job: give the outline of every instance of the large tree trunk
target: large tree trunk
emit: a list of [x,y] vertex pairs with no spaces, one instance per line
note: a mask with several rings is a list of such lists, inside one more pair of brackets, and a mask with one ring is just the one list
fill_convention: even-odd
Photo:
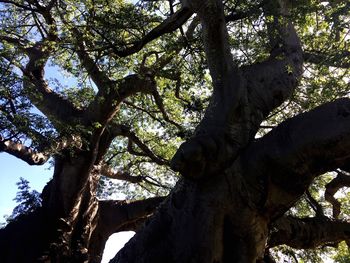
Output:
[[[269,238],[271,227],[302,195],[315,176],[343,165],[348,159],[344,146],[349,144],[349,100],[340,100],[323,106],[285,122],[259,140],[253,139],[260,124],[269,113],[289,97],[297,85],[302,73],[303,60],[300,41],[289,19],[288,1],[280,1],[265,8],[264,12],[275,16],[274,22],[267,25],[270,31],[272,48],[278,47],[271,51],[271,56],[265,62],[241,68],[234,65],[228,43],[228,38],[222,4],[219,0],[198,1],[197,0],[181,1],[196,13],[201,21],[207,59],[213,82],[214,92],[207,110],[193,137],[182,145],[172,160],[172,168],[184,175],[167,200],[143,229],[133,237],[111,262],[115,263],[184,262],[238,262],[251,263],[271,260],[265,255],[270,243],[274,244]],[[336,126],[341,122],[342,126]]]
[[[98,205],[97,199],[91,194],[97,183],[92,172],[91,165],[88,154],[83,154],[70,160],[64,157],[60,157],[56,158],[55,169],[53,179],[45,186],[42,196],[44,205],[32,214],[22,217],[14,222],[9,224],[5,229],[1,231],[1,241],[5,241],[1,247],[2,262],[26,262],[44,261],[51,257],[59,262],[63,261],[62,257],[71,258],[76,258],[78,262],[83,262],[83,258],[87,256],[84,250],[89,241],[88,238],[95,228]],[[34,236],[37,242],[32,241]],[[3,254],[7,255],[4,260]],[[84,210],[90,212],[85,214]]]
[[45,187],[42,194],[42,206],[29,215],[24,215],[7,225],[4,229],[0,230],[0,260],[5,263],[26,262],[100,262],[102,257],[105,243],[110,235],[119,231],[132,230],[142,222],[144,217],[148,215],[164,198],[156,198],[128,203],[121,201],[99,201],[96,196],[96,192],[99,176],[93,165],[95,160],[90,152],[81,152],[74,157],[68,157],[62,156],[56,157],[54,174],[53,178]]
[[171,194],[144,228],[133,237],[111,262],[115,263],[150,262],[211,262],[240,262],[249,263],[267,261],[269,257],[265,257],[266,249],[281,244],[287,244],[296,248],[314,248],[326,242],[336,242],[349,239],[349,223],[319,218],[298,219],[290,217],[280,218],[299,199],[315,177],[325,172],[345,165],[350,159],[348,152],[350,145],[350,99],[342,99],[323,105],[308,113],[303,114],[284,122],[267,135],[249,145],[243,150],[231,167],[212,176],[196,180],[183,178],[177,185]]
[[112,262],[203,262],[253,262],[264,254],[267,235],[267,218],[254,207],[247,195],[247,187],[242,180],[242,176],[238,162],[232,168],[215,176],[199,182],[194,182],[187,179],[183,179],[165,202],[158,210],[154,217],[126,246],[116,257]]
[[[346,99],[335,101],[286,121],[261,138],[254,139],[262,121],[277,107],[287,100],[297,87],[302,74],[303,63],[301,43],[291,22],[287,0],[269,1],[264,6],[264,14],[275,19],[265,19],[272,49],[269,57],[263,62],[239,68],[232,59],[222,0],[182,0],[185,20],[195,12],[202,24],[203,39],[208,65],[213,82],[213,94],[203,119],[197,128],[193,137],[180,146],[171,163],[173,169],[180,172],[182,177],[166,200],[159,208],[156,213],[116,256],[112,261],[121,263],[180,262],[212,263],[227,262],[255,263],[268,260],[266,249],[281,244],[287,244],[298,248],[313,247],[327,240],[337,241],[349,238],[349,224],[341,224],[317,218],[301,220],[282,216],[302,195],[315,177],[327,171],[344,166],[350,161],[350,101]],[[131,203],[97,200],[95,194],[103,158],[113,138],[118,135],[133,137],[122,125],[114,125],[116,130],[108,134],[107,128],[118,110],[118,105],[127,97],[138,92],[152,93],[155,87],[153,79],[136,74],[128,76],[119,82],[112,81],[96,65],[85,49],[84,42],[78,29],[73,29],[77,40],[76,47],[79,59],[99,89],[97,96],[84,113],[59,95],[54,95],[44,80],[44,65],[49,55],[39,42],[27,50],[29,61],[25,69],[26,79],[24,87],[29,90],[35,87],[43,95],[31,98],[42,112],[63,121],[69,117],[68,125],[82,124],[90,128],[92,123],[98,124],[91,137],[86,135],[89,147],[74,148],[74,154],[64,153],[56,157],[54,176],[43,192],[43,206],[30,215],[23,216],[0,231],[0,262],[99,262],[105,242],[110,234],[123,230],[136,228],[163,198],[157,198]],[[140,142],[140,146],[155,163],[165,164]],[[328,198],[333,201],[332,194],[339,185],[334,181],[328,188]]]

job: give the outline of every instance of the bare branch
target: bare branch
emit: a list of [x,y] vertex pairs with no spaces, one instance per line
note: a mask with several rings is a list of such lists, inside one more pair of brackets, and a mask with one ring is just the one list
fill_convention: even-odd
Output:
[[135,133],[131,131],[128,131],[124,134],[137,145],[151,160],[160,165],[168,165],[169,163],[168,161],[158,156],[143,142],[141,140]]
[[341,211],[341,204],[334,196],[339,189],[343,187],[350,187],[350,176],[338,171],[337,174],[336,178],[334,178],[331,182],[326,185],[325,198],[328,202],[332,204],[333,208],[333,217],[337,219]]
[[126,137],[135,144],[136,144],[139,149],[148,157],[154,162],[160,165],[169,165],[169,162],[161,157],[156,155],[148,146],[146,143],[142,142],[142,140],[138,137],[136,133],[131,130],[131,128],[125,125],[117,124],[113,124],[115,125],[111,125],[110,129],[113,134],[114,138],[116,136],[124,136]]
[[45,154],[33,151],[33,150],[28,147],[23,145],[22,143],[16,142],[11,141],[4,138],[0,135],[0,152],[5,152],[10,154],[24,161],[30,165],[41,165],[45,163],[48,159],[49,158]]
[[162,114],[163,118],[166,122],[168,122],[172,124],[180,130],[183,130],[183,127],[181,125],[170,119],[165,109],[163,102],[163,100],[159,93],[157,89],[155,89],[152,93],[153,96],[155,100],[155,102]]
[[290,216],[284,216],[273,223],[273,229],[267,246],[272,247],[284,244],[297,249],[314,249],[320,246],[328,244],[336,244],[344,240],[349,242],[350,238],[350,223],[345,221],[324,219],[320,221],[320,218],[297,218]]

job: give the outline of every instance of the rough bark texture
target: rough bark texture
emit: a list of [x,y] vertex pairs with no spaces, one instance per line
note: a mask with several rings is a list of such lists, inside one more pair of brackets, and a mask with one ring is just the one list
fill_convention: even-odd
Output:
[[[271,39],[271,45],[280,47],[271,52],[271,57],[262,63],[238,69],[233,63],[227,43],[227,35],[221,1],[188,1],[184,3],[197,13],[201,21],[206,53],[210,71],[213,80],[214,92],[208,109],[193,138],[183,144],[172,160],[172,166],[184,176],[172,192],[170,196],[144,228],[121,250],[111,262],[253,262],[270,261],[265,252],[271,224],[288,210],[302,195],[315,176],[343,165],[348,159],[346,151],[349,136],[348,117],[349,100],[340,100],[323,106],[285,122],[257,141],[253,138],[261,121],[275,108],[288,98],[296,87],[302,72],[303,55],[298,37],[290,21],[285,18],[289,13],[287,4],[283,1],[279,1],[277,6],[271,7],[273,15],[280,16],[269,29],[278,33],[276,38]],[[314,247],[323,242],[326,234],[318,231],[312,244],[304,243],[298,239],[299,247]],[[333,240],[344,238],[340,232]]]
[[[1,262],[100,262],[105,243],[110,235],[118,231],[132,230],[144,220],[159,204],[164,198],[160,197],[128,203],[124,201],[98,201],[95,194],[98,181],[97,174],[89,163],[93,162],[89,153],[81,153],[78,157],[68,160],[63,157],[56,159],[54,177],[45,187],[42,194],[43,206],[31,214],[22,216],[0,231],[0,248]],[[32,241],[35,236],[35,242]]]
[[[304,56],[310,61],[320,59],[302,51],[300,40],[290,19],[288,1],[263,1],[250,12],[273,16],[273,21],[267,23],[271,49],[269,58],[262,62],[242,67],[236,66],[231,53],[226,22],[250,13],[225,16],[223,0],[184,0],[180,9],[133,45],[123,50],[109,47],[114,55],[123,57],[138,52],[149,42],[164,34],[178,29],[195,13],[200,21],[207,61],[213,83],[213,93],[208,107],[192,138],[182,144],[171,161],[171,167],[183,176],[167,198],[155,198],[132,202],[96,200],[97,182],[101,174],[135,183],[144,179],[125,172],[113,171],[102,160],[115,136],[123,136],[129,140],[128,150],[132,152],[134,144],[157,165],[169,165],[168,161],[159,157],[125,125],[111,123],[125,99],[137,93],[152,95],[165,120],[178,127],[177,123],[170,120],[166,113],[153,76],[143,71],[114,81],[102,71],[86,49],[85,40],[78,27],[72,29],[76,42],[72,43],[82,66],[97,86],[98,91],[93,101],[84,109],[77,108],[65,98],[51,89],[44,77],[44,67],[50,56],[50,49],[45,47],[45,41],[56,41],[54,21],[50,15],[51,5],[34,11],[41,13],[51,27],[46,40],[22,49],[29,61],[23,69],[23,87],[32,103],[38,108],[59,128],[60,121],[72,126],[82,125],[93,132],[71,136],[74,143],[60,145],[60,154],[55,155],[54,177],[43,190],[43,206],[33,213],[19,218],[0,231],[0,262],[100,262],[106,239],[114,232],[138,228],[146,220],[145,224],[111,262],[116,263],[143,263],[158,262],[181,263],[272,262],[265,249],[283,244],[298,248],[313,248],[321,244],[349,239],[349,224],[336,219],[339,214],[339,207],[333,196],[339,187],[349,184],[347,176],[333,181],[327,187],[326,197],[334,206],[334,220],[327,220],[321,212],[314,218],[299,219],[283,215],[304,193],[314,178],[323,173],[346,165],[350,160],[350,99],[339,99],[285,121],[261,138],[254,139],[260,124],[273,110],[287,100],[298,86],[302,73]],[[0,151],[5,151],[31,164],[43,163],[47,159],[23,146],[0,137]],[[3,40],[21,47],[20,43],[1,35]],[[160,206],[151,218],[148,217],[161,202]],[[97,128],[91,128],[92,123],[98,123]]]

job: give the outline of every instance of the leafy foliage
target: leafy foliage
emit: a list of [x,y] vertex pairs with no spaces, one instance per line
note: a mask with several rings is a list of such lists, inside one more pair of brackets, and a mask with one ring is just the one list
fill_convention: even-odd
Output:
[[13,199],[18,204],[13,210],[11,215],[5,217],[7,223],[9,223],[18,219],[21,215],[25,215],[30,213],[32,212],[37,208],[41,206],[41,200],[40,193],[35,190],[31,190],[28,181],[21,177],[19,182],[16,183],[17,187],[18,187],[18,191],[15,198]]
[[[119,197],[130,199],[167,194],[179,177],[169,167],[169,162],[180,144],[192,135],[203,116],[212,91],[211,82],[200,38],[201,28],[193,17],[178,30],[163,35],[146,44],[142,43],[149,33],[178,10],[179,1],[145,1],[131,2],[124,0],[107,1],[101,0],[83,0],[79,1],[65,0],[47,12],[38,8],[46,5],[45,1],[16,1],[12,4],[0,1],[0,115],[0,138],[20,142],[33,149],[54,157],[69,153],[73,158],[74,152],[88,149],[91,135],[101,128],[113,131],[113,127],[121,124],[129,128],[133,135],[118,134],[113,140],[102,161],[116,170],[126,171],[133,176],[143,178],[138,184],[101,177],[97,194],[100,199]],[[293,2],[292,16],[303,44],[305,56],[305,71],[302,81],[292,97],[272,113],[261,126],[258,136],[262,136],[284,120],[322,104],[349,95],[350,41],[350,12],[349,1],[298,0]],[[51,91],[70,103],[78,110],[86,111],[93,115],[92,106],[107,104],[109,97],[99,95],[121,86],[125,78],[134,74],[152,76],[157,84],[155,90],[136,93],[122,100],[108,125],[100,121],[63,121],[45,112],[43,95],[24,84],[28,77],[25,70],[30,57],[27,50],[39,42],[49,54],[44,69],[44,76]],[[230,36],[231,51],[237,64],[242,67],[265,60],[270,55],[268,19],[261,7],[264,1],[225,1],[225,13],[235,18],[227,23]],[[7,220],[14,220],[21,214],[29,213],[41,204],[37,191],[31,191],[26,180],[22,179],[18,184],[19,190],[16,200],[19,204]],[[324,187],[335,175],[327,174],[314,181],[309,190],[312,197],[323,207],[325,215],[331,217],[331,206],[324,198]],[[301,217],[312,217],[316,212],[305,195],[288,213]],[[296,258],[309,262],[321,261],[319,254],[325,249],[315,252],[308,251],[296,252],[288,248],[281,248],[280,253],[289,255],[294,252]],[[340,199],[343,205],[342,219],[348,219],[350,210],[349,192],[345,190]],[[101,86],[94,74],[94,65],[109,79]],[[343,243],[334,258],[338,262],[347,262]],[[127,52],[142,45],[142,49],[125,56]],[[86,56],[93,62],[86,67]]]

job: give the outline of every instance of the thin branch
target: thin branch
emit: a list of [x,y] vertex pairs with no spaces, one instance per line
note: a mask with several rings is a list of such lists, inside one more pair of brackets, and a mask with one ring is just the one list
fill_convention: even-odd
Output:
[[181,27],[192,15],[192,11],[187,8],[182,7],[159,25],[153,29],[140,40],[132,45],[131,47],[126,48],[122,50],[118,49],[113,45],[111,48],[114,54],[120,57],[125,57],[135,53],[141,50],[146,44],[163,35],[167,33],[170,33]]
[[76,40],[75,44],[77,48],[76,51],[82,65],[88,73],[96,85],[98,89],[101,94],[100,96],[105,95],[107,91],[111,88],[112,81],[106,74],[106,73],[101,70],[100,69],[97,64],[97,61],[95,60],[91,57],[90,56],[86,50],[84,43],[84,38],[77,28],[73,26],[71,29],[74,34],[76,38],[74,39]]
[[316,213],[316,217],[323,217],[325,216],[323,210],[322,206],[314,199],[309,190],[306,190],[306,194],[307,200],[312,208],[315,212]]

